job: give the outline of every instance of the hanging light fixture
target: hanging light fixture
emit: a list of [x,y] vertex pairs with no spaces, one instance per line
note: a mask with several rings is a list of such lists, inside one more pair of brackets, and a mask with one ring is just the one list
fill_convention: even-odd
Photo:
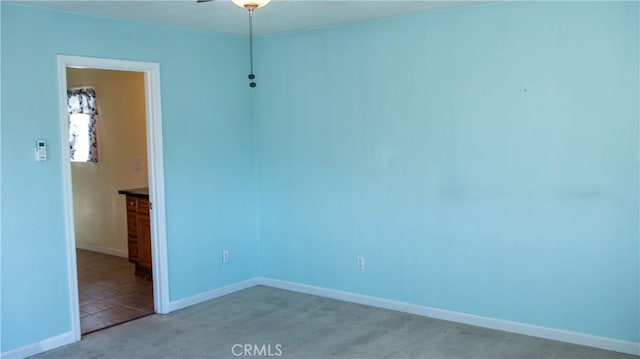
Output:
[[262,7],[268,4],[272,0],[232,0],[234,4],[239,6],[248,10],[249,18],[249,26],[250,68],[250,72],[248,76],[250,81],[249,86],[252,88],[256,87],[255,79],[255,75],[253,71],[253,14],[255,9]]

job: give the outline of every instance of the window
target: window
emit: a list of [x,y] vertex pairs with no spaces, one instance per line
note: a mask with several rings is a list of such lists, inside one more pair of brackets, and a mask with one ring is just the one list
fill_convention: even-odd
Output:
[[90,87],[81,87],[67,90],[67,99],[69,118],[69,134],[70,160],[73,162],[98,162],[98,147],[96,121],[97,123],[98,113],[96,103],[95,89]]
[[69,140],[71,152],[71,161],[78,162],[90,162],[90,141],[91,143],[89,125],[91,116],[87,114],[71,114],[69,117]]

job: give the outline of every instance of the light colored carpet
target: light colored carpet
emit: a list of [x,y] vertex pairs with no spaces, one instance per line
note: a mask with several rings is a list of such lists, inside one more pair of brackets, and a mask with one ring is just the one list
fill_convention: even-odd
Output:
[[288,358],[564,358],[639,358],[634,356],[548,340],[412,315],[261,286],[257,286],[166,315],[153,315],[85,336],[81,342],[38,355],[38,358],[239,358],[257,357]]

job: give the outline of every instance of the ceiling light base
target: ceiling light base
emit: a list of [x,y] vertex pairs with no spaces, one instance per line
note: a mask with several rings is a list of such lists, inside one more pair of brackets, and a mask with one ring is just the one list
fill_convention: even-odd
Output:
[[271,1],[269,0],[232,0],[234,4],[235,4],[240,7],[245,8],[250,11],[254,10],[261,7],[265,6]]

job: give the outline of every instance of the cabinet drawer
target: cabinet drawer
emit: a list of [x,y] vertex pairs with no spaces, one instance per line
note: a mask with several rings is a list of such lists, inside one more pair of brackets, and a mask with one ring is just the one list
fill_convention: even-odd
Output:
[[138,214],[143,215],[149,215],[149,201],[145,199],[138,199]]
[[138,245],[137,243],[133,243],[130,241],[128,245],[128,251],[129,261],[133,263],[137,263],[139,255],[138,250]]
[[138,232],[137,223],[137,214],[135,213],[128,212],[127,215],[127,225],[128,233],[129,237],[137,237],[137,230]]
[[127,211],[130,212],[137,212],[137,199],[134,197],[130,196],[126,196],[126,203]]

